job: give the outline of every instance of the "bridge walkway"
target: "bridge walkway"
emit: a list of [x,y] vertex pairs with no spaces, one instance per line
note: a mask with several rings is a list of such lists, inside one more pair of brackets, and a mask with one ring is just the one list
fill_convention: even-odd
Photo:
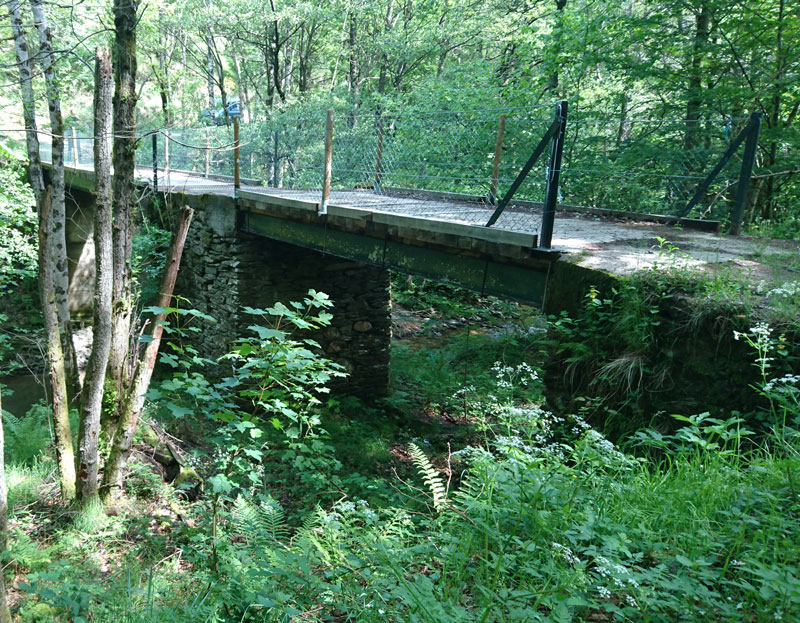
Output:
[[[525,201],[513,202],[491,229],[484,226],[491,210],[480,197],[386,188],[379,194],[368,189],[332,190],[326,214],[320,214],[321,195],[318,190],[278,189],[244,183],[235,191],[232,179],[213,179],[186,172],[158,170],[158,191],[192,204],[200,196],[212,198],[241,213],[241,228],[248,232],[337,255],[467,287],[478,291],[541,305],[545,298],[549,280],[560,279],[559,289],[569,289],[574,272],[555,272],[553,268],[573,267],[622,277],[641,269],[683,266],[705,271],[723,270],[741,275],[752,281],[782,282],[800,270],[800,247],[798,243],[719,234],[719,223],[560,205],[556,214],[551,251],[538,248],[537,239],[542,213],[541,204]],[[95,176],[88,166],[67,167],[67,185],[92,191]],[[137,169],[137,181],[144,191],[153,191],[153,170]]]

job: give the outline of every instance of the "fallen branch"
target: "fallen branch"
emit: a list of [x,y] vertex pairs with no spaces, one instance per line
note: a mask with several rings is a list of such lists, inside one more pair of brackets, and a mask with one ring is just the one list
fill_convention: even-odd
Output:
[[146,345],[143,355],[137,363],[131,388],[124,400],[116,434],[114,438],[108,460],[105,466],[101,488],[101,497],[105,503],[112,500],[121,492],[123,471],[130,453],[133,438],[144,401],[144,395],[148,390],[163,333],[163,325],[166,320],[165,308],[169,307],[177,276],[183,250],[193,214],[192,208],[185,206],[181,209],[164,271],[158,304],[163,312],[156,315],[152,322],[151,339]]

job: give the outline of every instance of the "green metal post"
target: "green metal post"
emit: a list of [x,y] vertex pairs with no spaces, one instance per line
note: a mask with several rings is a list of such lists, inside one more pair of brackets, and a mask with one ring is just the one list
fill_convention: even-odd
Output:
[[733,208],[730,233],[738,236],[741,232],[745,203],[746,205],[750,180],[752,176],[762,121],[762,112],[756,112],[751,115],[750,122],[751,127],[746,139],[742,163],[738,183],[737,192]]
[[557,104],[556,113],[556,119],[559,123],[559,127],[553,139],[550,162],[547,173],[547,185],[539,241],[539,246],[546,249],[551,249],[552,238],[558,195],[560,173],[565,136],[568,101],[562,101]]

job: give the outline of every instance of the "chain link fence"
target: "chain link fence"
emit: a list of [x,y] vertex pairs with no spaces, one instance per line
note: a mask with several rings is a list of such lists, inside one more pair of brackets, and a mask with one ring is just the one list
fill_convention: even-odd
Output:
[[[330,203],[482,225],[486,224],[498,201],[510,187],[553,120],[553,106],[431,112],[405,111],[338,111],[333,123]],[[678,215],[748,121],[744,118],[691,121],[675,119],[597,118],[579,111],[570,113],[567,123],[558,193],[558,208],[596,209],[668,215]],[[269,121],[240,125],[239,158],[241,185],[253,190],[320,202],[325,166],[326,118],[321,114],[311,115],[292,110],[277,114]],[[221,126],[143,131],[136,155],[139,177],[156,181],[159,190],[234,193],[235,143],[233,122]],[[535,233],[539,227],[548,174],[549,146],[514,194],[495,227]],[[741,153],[739,149],[711,184],[689,216],[724,220],[729,217],[741,166]],[[65,161],[68,166],[92,167],[92,138],[68,132],[65,138]]]

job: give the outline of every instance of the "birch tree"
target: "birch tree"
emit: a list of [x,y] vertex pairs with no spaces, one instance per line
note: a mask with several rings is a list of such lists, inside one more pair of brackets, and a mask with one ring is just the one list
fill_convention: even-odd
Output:
[[39,52],[38,57],[45,80],[52,139],[52,167],[49,180],[52,185],[52,244],[51,251],[53,267],[54,290],[65,359],[74,395],[80,391],[76,354],[73,347],[68,296],[69,284],[69,277],[66,238],[66,223],[64,161],[64,127],[58,85],[55,72],[51,29],[48,24],[43,0],[31,0],[31,8],[39,40]]
[[13,33],[26,130],[26,144],[29,161],[29,173],[38,209],[39,223],[39,289],[44,320],[46,347],[46,360],[51,389],[51,405],[61,494],[66,501],[75,497],[75,463],[69,417],[64,354],[62,348],[55,281],[54,240],[53,232],[58,228],[51,208],[53,189],[51,185],[45,186],[41,163],[35,113],[32,79],[27,41],[22,25],[22,19],[18,0],[9,0],[8,7]]

